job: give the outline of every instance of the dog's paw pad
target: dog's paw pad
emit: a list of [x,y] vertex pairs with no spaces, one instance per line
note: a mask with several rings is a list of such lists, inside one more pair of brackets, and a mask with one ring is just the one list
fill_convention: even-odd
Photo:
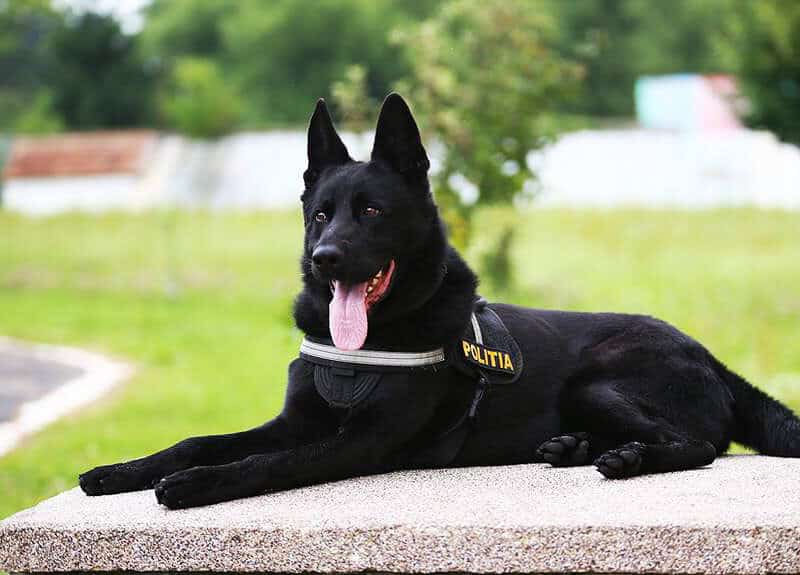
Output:
[[583,465],[587,462],[589,445],[588,436],[582,433],[578,434],[572,434],[555,437],[545,442],[537,449],[536,454],[539,459],[549,463],[554,466],[558,467]]
[[607,451],[595,460],[594,464],[599,472],[609,479],[615,479],[631,477],[639,474],[641,470],[642,458],[646,448],[642,443],[636,442],[631,442],[618,448]]

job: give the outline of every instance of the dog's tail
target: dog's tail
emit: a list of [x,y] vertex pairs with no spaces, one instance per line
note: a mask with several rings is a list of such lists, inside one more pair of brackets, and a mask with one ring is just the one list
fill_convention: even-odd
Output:
[[765,455],[785,457],[800,457],[800,418],[787,407],[752,385],[743,378],[729,370],[723,365],[719,363],[720,372],[734,399],[735,425],[734,440]]

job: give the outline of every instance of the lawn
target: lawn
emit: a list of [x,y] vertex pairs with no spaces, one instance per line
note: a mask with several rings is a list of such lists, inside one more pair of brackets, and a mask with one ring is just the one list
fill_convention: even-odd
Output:
[[[76,484],[76,474],[95,465],[136,457],[166,446],[189,435],[232,431],[252,426],[277,413],[282,402],[287,362],[296,354],[300,335],[291,323],[290,308],[299,283],[298,264],[302,227],[298,213],[229,214],[159,213],[94,217],[71,215],[37,221],[0,213],[0,333],[25,339],[83,346],[130,360],[138,367],[135,377],[112,396],[42,432],[0,462],[0,518]],[[800,214],[741,209],[710,212],[585,211],[543,210],[520,212],[517,216],[521,230],[513,250],[516,279],[511,299],[534,306],[596,311],[607,310],[644,312],[666,319],[704,342],[725,363],[800,410]],[[497,214],[483,213],[478,225],[490,229]]]

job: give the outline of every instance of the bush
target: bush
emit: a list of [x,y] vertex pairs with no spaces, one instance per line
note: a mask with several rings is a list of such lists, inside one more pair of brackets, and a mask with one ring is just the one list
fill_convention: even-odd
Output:
[[779,138],[800,145],[800,4],[795,0],[762,0],[742,7],[748,14],[743,20],[743,33],[736,51],[740,58],[739,73],[743,90],[751,105],[751,110],[746,119],[751,126],[772,130]]
[[[489,0],[479,3],[468,0],[456,0],[443,6],[435,16],[414,28],[396,33],[394,40],[408,49],[413,72],[406,85],[427,134],[432,135],[442,152],[442,166],[433,176],[434,191],[453,243],[463,249],[469,244],[472,214],[476,206],[509,204],[522,194],[526,183],[535,177],[525,160],[529,152],[544,145],[560,125],[556,112],[576,92],[582,72],[581,67],[559,55],[553,48],[555,27],[543,3],[520,0]],[[508,260],[514,233],[507,222],[500,222],[490,249],[479,259],[493,284],[506,289],[511,281]]]
[[33,100],[29,106],[24,109],[22,113],[18,118],[14,126],[14,130],[19,133],[28,134],[45,134],[63,131],[64,127],[64,123],[61,117],[54,109],[52,95],[45,91],[40,91]]
[[367,86],[367,69],[360,65],[352,65],[347,68],[342,79],[333,83],[331,89],[333,100],[338,110],[338,116],[344,126],[358,132],[363,132],[371,127],[377,114],[377,106],[375,100],[369,97]]
[[229,133],[237,124],[242,106],[238,94],[227,84],[218,67],[213,61],[202,58],[185,57],[178,60],[173,68],[166,94],[162,98],[161,111],[169,126],[189,136],[199,138],[217,138]]

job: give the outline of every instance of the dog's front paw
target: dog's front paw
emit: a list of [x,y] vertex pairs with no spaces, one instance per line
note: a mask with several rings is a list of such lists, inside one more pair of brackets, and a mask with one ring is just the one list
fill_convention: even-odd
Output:
[[98,495],[106,495],[152,488],[155,483],[163,476],[158,466],[144,464],[140,462],[130,462],[97,467],[79,476],[79,484],[84,493],[91,496]]
[[231,485],[226,479],[226,474],[221,467],[206,466],[208,467],[196,467],[169,475],[155,485],[155,493],[157,501],[161,504],[171,509],[179,509],[206,505],[232,499],[226,494]]
[[640,474],[643,457],[646,451],[646,446],[638,442],[630,442],[620,447],[608,451],[604,453],[595,460],[594,464],[599,472],[609,479],[618,479],[632,477]]
[[588,459],[589,443],[588,434],[584,433],[573,433],[552,438],[538,447],[536,452],[537,458],[545,461],[556,467],[577,466],[586,464]]

